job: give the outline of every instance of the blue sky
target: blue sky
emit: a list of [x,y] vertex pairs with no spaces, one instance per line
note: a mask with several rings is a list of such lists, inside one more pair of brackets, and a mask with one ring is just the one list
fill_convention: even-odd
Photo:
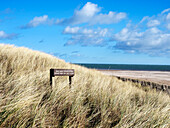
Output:
[[30,48],[34,50],[42,51],[51,54],[68,62],[77,63],[95,63],[118,64],[155,64],[170,65],[170,0],[141,0],[143,1],[135,0],[93,0],[89,1],[83,0],[71,0],[73,1],[65,0],[61,1],[55,0],[31,0],[27,1],[19,0],[0,0],[0,43],[11,44],[18,46],[22,46]]

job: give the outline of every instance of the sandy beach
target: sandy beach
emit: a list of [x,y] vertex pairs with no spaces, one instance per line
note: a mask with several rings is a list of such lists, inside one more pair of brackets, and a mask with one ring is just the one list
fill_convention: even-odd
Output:
[[170,72],[158,71],[140,71],[124,70],[98,70],[101,71],[103,74],[108,75],[119,77],[129,78],[142,80],[146,81],[155,82],[155,83],[168,85],[170,86]]

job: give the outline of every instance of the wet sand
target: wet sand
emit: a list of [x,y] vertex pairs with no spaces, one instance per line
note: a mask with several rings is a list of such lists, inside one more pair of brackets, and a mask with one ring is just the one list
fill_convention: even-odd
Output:
[[170,87],[170,72],[164,71],[166,72],[162,71],[140,71],[124,70],[98,70],[101,71],[103,74],[108,75],[114,76],[118,77],[129,78],[141,80],[153,82],[155,83],[169,85]]

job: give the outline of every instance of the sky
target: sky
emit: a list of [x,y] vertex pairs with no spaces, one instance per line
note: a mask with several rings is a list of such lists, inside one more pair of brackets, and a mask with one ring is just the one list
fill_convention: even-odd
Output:
[[7,44],[12,44],[18,47],[26,47],[35,50],[41,51],[52,55],[71,63],[87,63],[110,64],[143,64],[166,65],[170,65],[170,0],[93,0],[89,1],[85,0],[29,0],[26,1],[22,0],[0,0],[0,43]]

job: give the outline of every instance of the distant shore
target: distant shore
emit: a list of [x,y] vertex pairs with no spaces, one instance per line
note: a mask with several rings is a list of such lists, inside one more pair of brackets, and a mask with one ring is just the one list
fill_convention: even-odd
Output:
[[129,78],[141,80],[153,82],[160,84],[162,84],[169,85],[170,87],[170,72],[166,71],[142,71],[126,70],[102,70],[98,69],[99,72],[100,70],[103,74],[108,75],[119,77]]

